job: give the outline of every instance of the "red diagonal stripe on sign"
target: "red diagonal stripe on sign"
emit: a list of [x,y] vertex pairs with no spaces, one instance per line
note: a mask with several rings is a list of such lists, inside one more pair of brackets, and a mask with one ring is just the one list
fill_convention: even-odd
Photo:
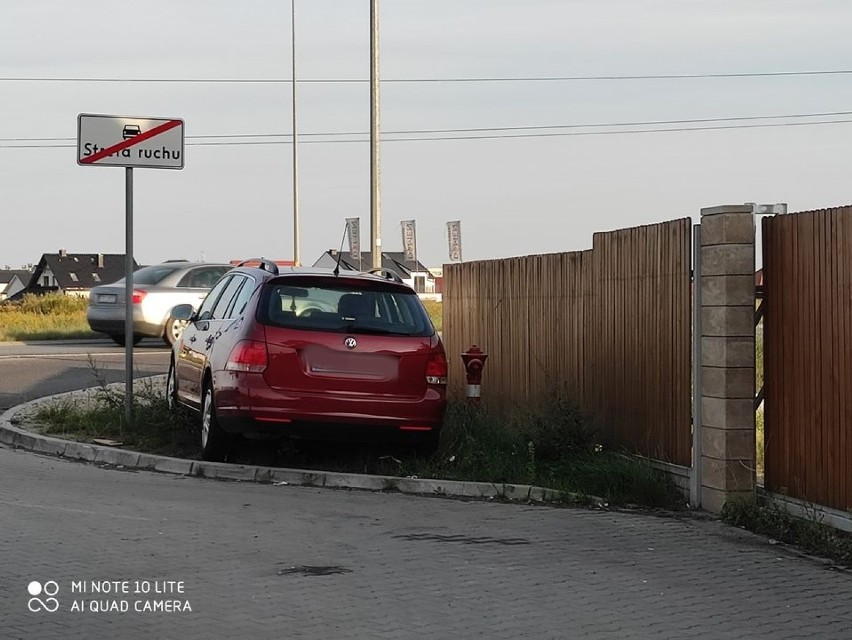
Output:
[[109,147],[101,150],[80,160],[81,164],[89,164],[94,163],[103,158],[140,143],[155,136],[181,125],[183,121],[177,120],[171,120],[147,131]]

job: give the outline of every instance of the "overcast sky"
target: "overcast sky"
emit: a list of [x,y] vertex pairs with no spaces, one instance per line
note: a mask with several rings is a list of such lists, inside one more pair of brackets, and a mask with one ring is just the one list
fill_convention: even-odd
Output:
[[[792,211],[850,203],[849,141],[852,123],[631,134],[605,133],[627,129],[797,123],[852,119],[852,115],[669,125],[500,131],[496,129],[852,112],[852,74],[771,77],[517,82],[385,83],[382,87],[382,233],[384,250],[401,250],[400,220],[416,219],[419,258],[432,267],[447,261],[446,221],[461,219],[465,261],[590,248],[592,233],[698,214],[701,207],[750,201],[788,203]],[[186,167],[183,171],[135,170],[135,256],[141,264],[177,258],[222,260],[258,256],[286,259],[293,257],[290,84],[25,82],[0,82],[0,265],[19,267],[61,247],[73,253],[124,253],[124,177],[121,168],[78,167],[74,143],[78,113],[179,117],[186,120]],[[380,0],[381,74],[386,80],[468,78],[749,73],[852,69],[852,4],[847,0],[419,0]],[[288,0],[150,0],[144,4],[98,0],[5,0],[0,15],[0,78],[290,79],[290,4]],[[369,245],[369,145],[364,134],[369,130],[369,85],[365,83],[299,84],[301,237],[302,262],[312,264],[325,249],[339,246],[346,217],[361,217],[363,248]],[[297,0],[297,75],[305,80],[369,78],[369,0]],[[396,141],[391,131],[485,129],[491,131],[432,134],[439,137],[571,133],[545,137]],[[234,135],[285,134],[277,138],[197,138]],[[72,145],[46,148],[9,148],[45,144]],[[247,145],[248,141],[275,141],[281,144]]]

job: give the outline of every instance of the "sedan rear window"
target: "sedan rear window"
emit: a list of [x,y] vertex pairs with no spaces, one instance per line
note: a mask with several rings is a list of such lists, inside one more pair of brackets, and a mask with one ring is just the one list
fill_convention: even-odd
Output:
[[398,288],[365,287],[360,283],[356,286],[337,281],[326,284],[275,281],[266,286],[260,305],[260,318],[263,323],[286,328],[360,334],[419,336],[431,336],[435,330],[416,293]]
[[[184,267],[181,265],[154,265],[141,268],[133,272],[133,285],[155,285],[179,269]],[[115,283],[116,284],[124,282],[124,277]]]

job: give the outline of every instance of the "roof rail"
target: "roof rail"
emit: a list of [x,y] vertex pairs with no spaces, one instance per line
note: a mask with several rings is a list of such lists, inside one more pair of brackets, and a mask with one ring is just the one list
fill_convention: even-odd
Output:
[[393,281],[397,283],[404,283],[404,282],[400,275],[395,271],[391,269],[385,268],[374,268],[367,271],[367,273],[380,276],[389,280]]
[[237,266],[239,267],[246,266],[255,266],[274,275],[279,275],[279,270],[277,265],[273,261],[263,258],[254,258],[241,261]]

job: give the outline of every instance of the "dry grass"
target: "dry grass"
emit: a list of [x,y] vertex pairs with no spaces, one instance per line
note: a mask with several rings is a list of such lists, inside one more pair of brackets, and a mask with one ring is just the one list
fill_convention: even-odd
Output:
[[22,300],[13,303],[7,302],[0,304],[0,341],[14,341],[75,338],[89,338],[97,335],[90,330],[86,319],[87,299],[71,297],[56,293],[41,296],[27,295]]
[[423,304],[437,331],[442,331],[443,329],[442,324],[443,314],[442,302],[431,300],[422,300]]

